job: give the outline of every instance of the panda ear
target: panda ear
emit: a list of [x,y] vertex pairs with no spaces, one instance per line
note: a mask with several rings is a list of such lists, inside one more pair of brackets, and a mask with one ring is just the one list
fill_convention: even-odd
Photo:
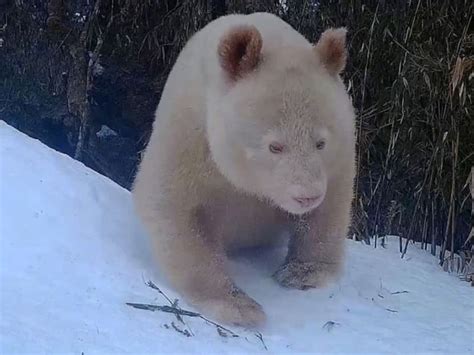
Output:
[[339,28],[335,29],[329,29],[323,32],[319,40],[315,46],[315,50],[325,68],[333,75],[338,75],[343,71],[346,65],[348,53],[346,47],[346,36],[347,32],[346,28]]
[[258,65],[261,56],[262,42],[261,34],[259,32],[254,26],[246,25],[236,26],[223,36],[218,46],[218,55],[220,64],[227,77],[232,81],[236,81],[255,69]]

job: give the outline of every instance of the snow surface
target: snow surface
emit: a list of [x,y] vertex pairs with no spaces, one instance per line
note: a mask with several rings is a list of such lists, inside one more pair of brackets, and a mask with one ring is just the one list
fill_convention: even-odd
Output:
[[[126,302],[167,305],[167,300],[155,290],[145,285],[145,281],[152,280],[170,299],[179,298],[162,280],[150,255],[148,241],[134,216],[129,192],[70,158],[54,151],[0,121],[0,288],[0,353],[146,353],[296,353],[300,352],[473,354],[474,306],[473,288],[441,270],[435,258],[411,244],[405,258],[401,259],[398,250],[398,238],[388,238],[386,248],[374,248],[348,239],[348,260],[345,275],[341,281],[323,290],[298,291],[282,289],[269,277],[283,257],[283,250],[243,256],[231,262],[231,269],[238,283],[262,304],[269,318],[260,340],[257,333],[239,328],[231,329],[240,337],[234,337],[199,318],[184,317],[184,325],[172,314],[131,308]],[[182,309],[193,310],[184,302],[179,302]],[[192,334],[187,336],[177,331],[174,327]]]

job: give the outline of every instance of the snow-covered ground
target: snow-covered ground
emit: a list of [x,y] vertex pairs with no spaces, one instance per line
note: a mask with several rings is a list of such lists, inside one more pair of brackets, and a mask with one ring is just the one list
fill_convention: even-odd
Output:
[[[173,314],[132,308],[126,302],[160,305],[170,305],[165,297],[144,283],[151,280],[171,299],[180,297],[162,281],[149,252],[148,241],[134,216],[129,192],[70,158],[55,151],[0,122],[0,353],[144,353],[292,353],[303,352],[472,354],[474,350],[474,291],[468,284],[441,270],[435,258],[412,244],[403,260],[398,253],[398,238],[389,238],[385,249],[372,247],[348,240],[348,260],[345,275],[341,281],[323,290],[298,291],[282,289],[269,277],[284,255],[282,250],[264,254],[242,256],[230,264],[238,283],[262,304],[269,317],[268,325],[259,334],[239,328],[232,328],[237,338],[198,317],[183,316],[184,325]],[[193,311],[185,302],[179,302],[180,308]]]

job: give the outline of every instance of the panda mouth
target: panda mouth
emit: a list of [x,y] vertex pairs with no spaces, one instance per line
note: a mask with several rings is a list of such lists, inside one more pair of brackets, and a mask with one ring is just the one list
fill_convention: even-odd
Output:
[[293,200],[303,208],[310,208],[319,204],[322,200],[324,196],[322,195],[317,195],[313,196],[303,196],[293,197]]
[[325,197],[324,195],[316,195],[312,196],[301,196],[293,197],[289,199],[284,203],[279,206],[291,214],[297,215],[301,215],[309,212],[320,206]]

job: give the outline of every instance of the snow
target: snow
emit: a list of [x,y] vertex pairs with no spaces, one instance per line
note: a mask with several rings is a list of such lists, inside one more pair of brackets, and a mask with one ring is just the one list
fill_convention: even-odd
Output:
[[[440,269],[435,258],[411,244],[405,257],[401,259],[398,250],[398,237],[388,237],[386,248],[377,248],[349,240],[345,276],[327,289],[302,291],[282,289],[269,277],[281,260],[284,250],[241,256],[231,262],[231,270],[238,283],[264,307],[269,319],[260,334],[240,328],[231,328],[239,337],[221,336],[215,326],[199,318],[184,317],[185,325],[179,322],[173,314],[136,309],[125,304],[129,302],[162,305],[169,305],[164,297],[144,283],[151,280],[171,299],[179,298],[178,294],[168,287],[157,270],[149,251],[148,240],[134,216],[129,192],[78,162],[49,148],[0,121],[0,353],[147,353],[299,353],[303,352],[472,354],[474,347],[474,306],[473,287]],[[187,310],[194,310],[181,300],[179,306]],[[173,327],[190,332],[191,336],[182,335]]]

